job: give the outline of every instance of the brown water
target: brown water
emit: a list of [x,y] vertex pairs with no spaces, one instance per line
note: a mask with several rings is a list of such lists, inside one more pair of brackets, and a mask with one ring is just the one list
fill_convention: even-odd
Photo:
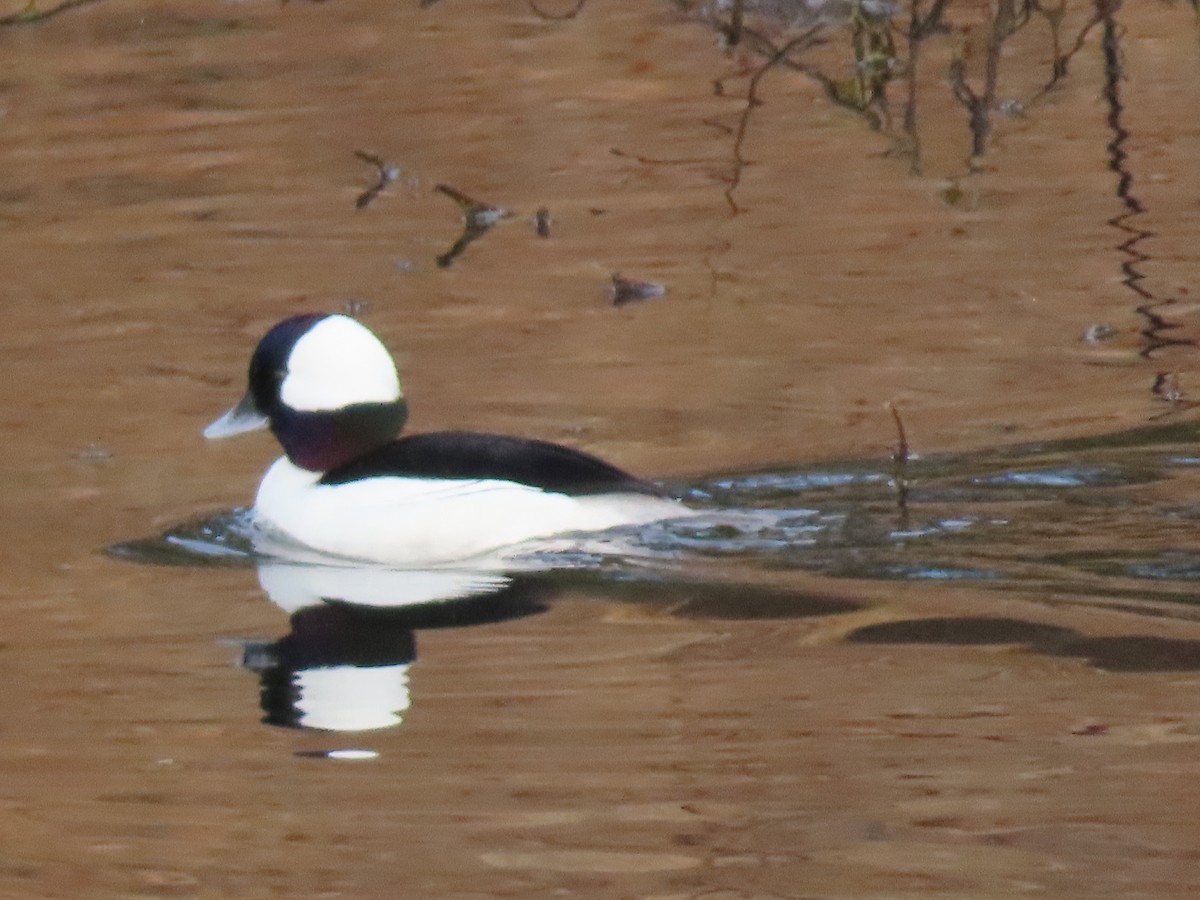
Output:
[[[903,73],[889,85],[891,125],[878,132],[794,66],[762,70],[779,25],[751,18],[758,37],[722,51],[701,11],[619,0],[552,21],[519,4],[106,2],[0,28],[0,295],[5,574],[0,652],[0,897],[352,897],[436,896],[791,897],[1193,896],[1200,885],[1200,667],[1196,596],[1195,350],[1192,341],[1200,224],[1200,36],[1187,3],[1139,2],[1090,29],[1052,91],[1050,30],[1038,15],[1001,47],[995,105],[987,147],[979,158],[946,71],[958,51],[973,95],[985,95],[989,27],[975,7],[951,10],[952,29],[924,41],[917,75],[921,174],[902,151]],[[237,397],[252,343],[278,317],[352,302],[400,356],[415,430],[467,426],[563,440],[690,491],[705,505],[771,513],[763,525],[642,535],[669,563],[662,572],[549,576],[509,595],[509,620],[449,629],[444,621],[391,621],[392,663],[410,663],[402,725],[357,735],[263,724],[259,677],[238,663],[304,626],[267,601],[250,567],[143,566],[102,554],[102,548],[247,502],[274,450],[268,438],[205,447],[198,430]],[[440,267],[461,229],[460,210],[436,183],[515,213]],[[826,43],[794,56],[832,79],[854,72],[848,30],[829,25]],[[896,428],[885,403],[899,408],[913,452],[905,502],[890,483]],[[665,298],[613,308],[613,274],[666,284]],[[377,177],[358,149],[402,170],[364,209],[354,203]],[[1069,2],[1060,43],[1069,51],[1094,8]],[[368,747],[374,759],[333,760],[326,750]],[[531,219],[544,206],[551,236],[538,238]]]

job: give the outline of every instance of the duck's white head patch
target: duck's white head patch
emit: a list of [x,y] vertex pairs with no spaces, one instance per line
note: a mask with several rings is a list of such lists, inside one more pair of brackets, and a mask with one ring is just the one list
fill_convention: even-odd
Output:
[[332,411],[354,404],[395,402],[401,398],[401,386],[394,362],[389,352],[372,332],[354,319],[341,315],[330,315],[318,321],[296,341],[287,359],[286,373],[280,386],[280,398],[285,406],[298,411]]

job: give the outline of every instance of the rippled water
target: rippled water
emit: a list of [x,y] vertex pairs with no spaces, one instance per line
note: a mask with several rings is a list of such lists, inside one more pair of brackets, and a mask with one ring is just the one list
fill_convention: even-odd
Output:
[[[817,35],[790,2],[734,4],[684,3],[269,3],[16,0],[0,14],[0,241],[6,262],[0,335],[3,631],[0,642],[0,895],[16,897],[813,897],[1196,896],[1199,786],[1196,428],[1195,394],[1199,56],[1193,3],[919,4],[948,14],[946,28],[834,2]],[[197,431],[236,399],[253,342],[277,319],[311,309],[354,310],[397,352],[416,431],[468,428],[556,440],[596,453],[639,475],[665,477],[705,515],[496,571],[402,573],[251,558],[240,512],[275,449],[268,439],[213,449]],[[915,457],[895,464],[888,404],[901,411]]]
[[[787,587],[787,581],[756,585],[748,576],[797,570],[837,578],[908,582],[957,582],[1020,596],[1194,618],[1200,561],[1193,534],[1200,503],[1178,504],[1172,496],[1198,496],[1193,427],[1173,425],[1090,439],[934,458],[895,460],[887,468],[869,460],[720,476],[675,486],[676,493],[704,511],[697,517],[608,533],[580,548],[526,555],[506,569],[395,570],[256,555],[247,511],[231,511],[180,525],[157,537],[114,545],[108,552],[126,561],[183,566],[255,566],[263,592],[290,616],[290,633],[273,641],[242,640],[242,665],[259,676],[264,723],[337,732],[361,732],[400,726],[410,708],[409,668],[417,662],[417,631],[491,624],[543,613],[565,595],[582,591],[594,601],[645,606],[679,617],[705,620],[783,620],[846,614],[865,609],[865,603]],[[989,614],[959,615],[868,624],[846,632],[845,641],[863,644],[1017,645],[1051,655],[1081,658],[1100,668],[1118,671],[1200,671],[1200,642],[1135,635],[1099,639],[1065,626]],[[364,740],[318,752],[336,759],[363,759],[377,753]]]
[[[601,573],[623,579],[642,576],[669,582],[673,572],[720,571],[723,562],[775,570],[797,569],[836,577],[909,581],[981,582],[989,589],[1084,594],[1093,597],[1164,599],[1188,605],[1198,600],[1190,584],[1200,576],[1200,554],[1193,539],[1200,503],[1172,502],[1172,497],[1193,497],[1200,457],[1193,452],[1196,426],[1172,424],[1090,439],[1033,445],[983,453],[910,459],[881,466],[879,460],[834,462],[811,468],[731,474],[673,486],[675,494],[702,511],[698,517],[613,532],[608,546],[528,556],[518,568]],[[233,511],[182,524],[159,537],[113,546],[113,555],[142,562],[187,565],[249,565],[255,562],[247,512]]]

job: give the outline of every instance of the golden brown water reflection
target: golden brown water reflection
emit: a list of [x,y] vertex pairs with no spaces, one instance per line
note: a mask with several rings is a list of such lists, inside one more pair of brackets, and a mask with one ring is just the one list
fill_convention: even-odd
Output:
[[[729,554],[705,561],[730,589],[641,603],[585,581],[560,590],[545,612],[473,628],[421,630],[403,726],[372,735],[373,761],[326,761],[329,734],[263,726],[254,677],[237,666],[240,638],[278,639],[290,626],[245,568],[144,568],[98,554],[101,547],[247,501],[273,450],[268,439],[208,448],[197,431],[237,395],[249,347],[274,319],[365,300],[364,319],[400,352],[415,430],[468,426],[568,441],[648,475],[681,479],[838,459],[873,459],[884,474],[896,433],[884,403],[900,407],[913,448],[923,454],[1107,433],[1187,417],[1195,350],[1185,344],[1145,356],[1148,301],[1192,335],[1188,292],[1197,270],[1200,55],[1191,7],[1150,1],[1120,9],[1109,31],[1123,62],[1119,154],[1099,23],[1049,93],[1050,33],[1039,17],[1004,44],[987,154],[969,163],[970,136],[946,75],[957,47],[972,95],[985,94],[987,27],[967,12],[924,45],[919,72],[921,175],[902,152],[900,77],[891,86],[893,127],[876,133],[815,80],[783,65],[761,75],[740,151],[733,146],[751,76],[765,61],[752,42],[724,52],[699,11],[619,0],[552,22],[520,4],[239,3],[106,1],[0,31],[0,245],[3,249],[4,624],[0,663],[10,686],[0,706],[0,895],[16,897],[504,896],[785,897],[1193,896],[1198,886],[1197,627],[1189,605],[1196,479],[1182,462],[1143,491],[1131,476],[1113,493],[1026,498],[1020,478],[1008,485],[1036,537],[1072,559],[1134,547],[1159,575],[1128,567],[1054,580],[1036,545],[951,547],[952,563],[1004,555],[1006,591],[964,579],[900,578]],[[460,234],[460,210],[437,183],[514,212],[444,268],[435,263]],[[667,284],[665,298],[612,308],[612,274]],[[911,515],[943,516],[978,513],[976,498],[915,493]],[[847,33],[832,26],[806,59],[845,76]],[[353,151],[366,150],[401,171],[361,210],[354,204],[378,174]],[[1070,3],[1062,32],[1068,49],[1094,8]],[[768,587],[785,599],[739,616]],[[886,483],[870,512],[895,514]],[[532,217],[549,209],[550,237],[537,236]]]

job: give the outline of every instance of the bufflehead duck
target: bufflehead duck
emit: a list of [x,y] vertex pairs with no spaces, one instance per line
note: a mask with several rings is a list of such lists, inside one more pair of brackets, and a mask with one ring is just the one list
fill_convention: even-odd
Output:
[[443,564],[529,547],[529,542],[576,532],[589,532],[686,516],[693,512],[648,484],[591,455],[545,441],[455,430],[398,437],[408,415],[396,368],[390,353],[373,333],[355,319],[335,314],[306,314],[277,323],[260,341],[249,364],[249,390],[240,403],[204,430],[205,438],[221,438],[269,426],[286,453],[262,477],[252,515],[257,531],[326,555],[401,567]]

